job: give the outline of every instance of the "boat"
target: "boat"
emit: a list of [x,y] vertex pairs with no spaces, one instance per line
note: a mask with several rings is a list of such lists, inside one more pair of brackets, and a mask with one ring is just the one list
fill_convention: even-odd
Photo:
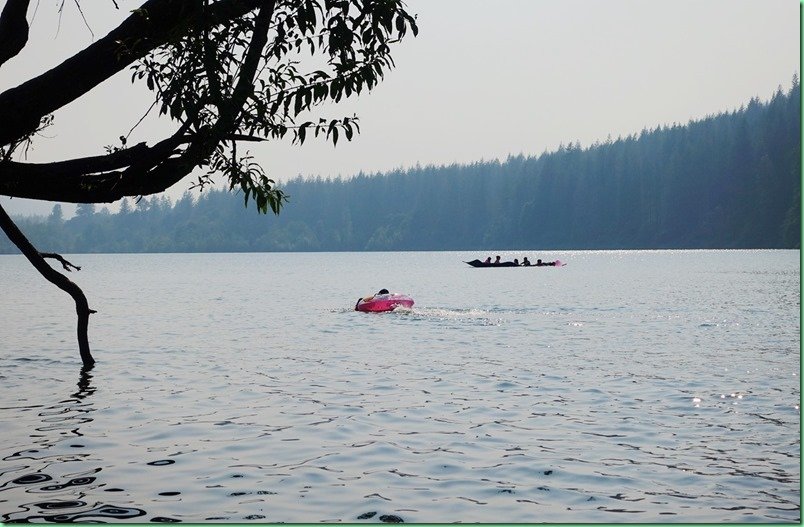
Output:
[[414,300],[407,295],[394,293],[388,293],[386,294],[378,294],[371,296],[360,298],[355,305],[355,310],[365,312],[383,312],[392,311],[399,307],[410,309],[414,304]]
[[537,263],[528,265],[517,264],[511,261],[497,263],[491,262],[485,262],[477,259],[470,261],[464,262],[473,267],[536,267],[553,266],[558,267],[566,265],[559,260],[557,260],[550,262],[543,262],[537,261]]

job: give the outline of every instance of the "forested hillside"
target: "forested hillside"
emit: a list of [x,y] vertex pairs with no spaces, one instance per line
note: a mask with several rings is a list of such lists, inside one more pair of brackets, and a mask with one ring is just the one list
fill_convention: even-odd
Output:
[[[80,206],[76,216],[64,222],[58,205],[48,219],[20,219],[20,226],[41,250],[64,252],[311,251],[510,249],[699,248],[799,248],[801,237],[801,181],[800,86],[796,77],[786,94],[781,88],[767,102],[754,98],[743,108],[681,125],[666,126],[583,148],[575,143],[536,157],[513,156],[504,161],[478,162],[470,165],[430,166],[344,179],[296,179],[283,185],[291,200],[279,216],[257,214],[253,207],[243,208],[243,199],[224,191],[207,191],[194,201],[188,194],[174,204],[162,197],[123,203],[120,213],[96,212],[93,206]],[[7,239],[1,238],[0,252],[16,252]]]

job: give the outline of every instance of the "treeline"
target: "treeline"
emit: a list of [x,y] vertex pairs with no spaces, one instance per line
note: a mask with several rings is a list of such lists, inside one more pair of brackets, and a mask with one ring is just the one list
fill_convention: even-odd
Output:
[[[21,218],[18,224],[41,250],[71,253],[96,252],[335,251],[395,250],[691,248],[800,248],[801,233],[801,162],[800,85],[796,77],[787,93],[780,88],[767,102],[755,98],[742,108],[680,125],[665,126],[583,148],[574,143],[536,157],[515,156],[504,160],[460,165],[420,167],[346,179],[298,178],[283,185],[291,200],[278,217],[258,215],[252,205],[244,209],[242,198],[221,190],[205,191],[197,200],[186,194],[174,204],[162,196],[124,202],[116,215],[87,204],[79,207],[76,216],[65,221],[58,205],[47,219]],[[17,252],[5,237],[0,238],[0,252]]]

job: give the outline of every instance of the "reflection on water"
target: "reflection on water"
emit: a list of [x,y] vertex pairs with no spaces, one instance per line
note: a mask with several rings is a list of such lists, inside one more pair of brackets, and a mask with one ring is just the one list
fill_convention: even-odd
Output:
[[0,487],[0,503],[5,503],[2,492],[21,489],[35,500],[47,497],[44,501],[25,503],[19,506],[25,513],[21,515],[5,512],[0,517],[4,523],[22,521],[29,522],[44,521],[62,523],[130,519],[145,515],[145,510],[129,507],[123,507],[112,504],[89,504],[82,500],[88,489],[103,486],[99,479],[102,468],[82,469],[82,474],[75,474],[70,478],[61,473],[55,478],[46,472],[51,467],[58,471],[68,464],[77,462],[84,466],[90,463],[94,453],[79,451],[65,455],[49,455],[49,450],[61,442],[70,440],[69,448],[82,449],[85,445],[71,440],[84,437],[80,427],[93,421],[91,415],[94,410],[91,400],[96,388],[92,386],[92,370],[94,366],[81,368],[76,390],[67,398],[55,404],[39,409],[38,414],[41,423],[30,436],[38,448],[16,452],[4,458],[3,461],[20,461],[19,465],[13,467],[1,476],[23,473]]
[[[6,329],[7,352],[0,358],[0,521],[7,522],[454,522],[798,522],[800,517],[799,308],[798,253],[668,253],[547,255],[569,261],[557,272],[535,274],[456,268],[466,255],[442,253],[405,255],[330,255],[325,266],[309,255],[88,255],[83,269],[102,269],[87,287],[103,310],[93,327],[97,365],[76,375],[72,311],[40,313],[40,303],[7,314],[10,325],[42,336],[39,343]],[[413,293],[414,309],[384,314],[356,313],[352,308],[353,290],[377,289],[369,280]],[[9,274],[0,258],[0,283],[36,296],[37,287]]]

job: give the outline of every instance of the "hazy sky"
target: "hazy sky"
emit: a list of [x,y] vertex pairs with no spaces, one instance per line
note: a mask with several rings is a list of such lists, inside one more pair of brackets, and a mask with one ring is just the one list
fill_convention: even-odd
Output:
[[[780,84],[786,92],[800,64],[800,3],[792,0],[408,0],[409,11],[418,15],[419,37],[405,40],[393,53],[397,67],[374,92],[321,111],[330,118],[358,113],[362,133],[350,143],[340,141],[337,147],[310,139],[302,148],[286,142],[251,146],[251,153],[271,177],[280,181],[299,175],[348,176],[417,165],[463,163],[522,154],[535,155],[578,140],[583,146],[664,124],[678,123],[738,108],[755,95],[767,100]],[[41,162],[103,153],[103,145],[113,144],[134,125],[153,99],[145,87],[131,86],[128,69],[56,114],[56,124],[37,140],[27,160]],[[0,69],[0,91],[12,87],[52,66],[89,44],[93,38],[72,1],[66,1],[60,24],[56,1],[32,2],[29,18],[32,22],[30,46]],[[117,0],[121,10],[115,10],[111,0],[86,0],[80,3],[96,39],[103,36],[142,1]],[[173,130],[172,124],[148,120],[133,132],[128,143],[157,141]],[[2,199],[10,213],[47,213],[54,204]],[[188,177],[168,193],[179,197],[192,183]]]

